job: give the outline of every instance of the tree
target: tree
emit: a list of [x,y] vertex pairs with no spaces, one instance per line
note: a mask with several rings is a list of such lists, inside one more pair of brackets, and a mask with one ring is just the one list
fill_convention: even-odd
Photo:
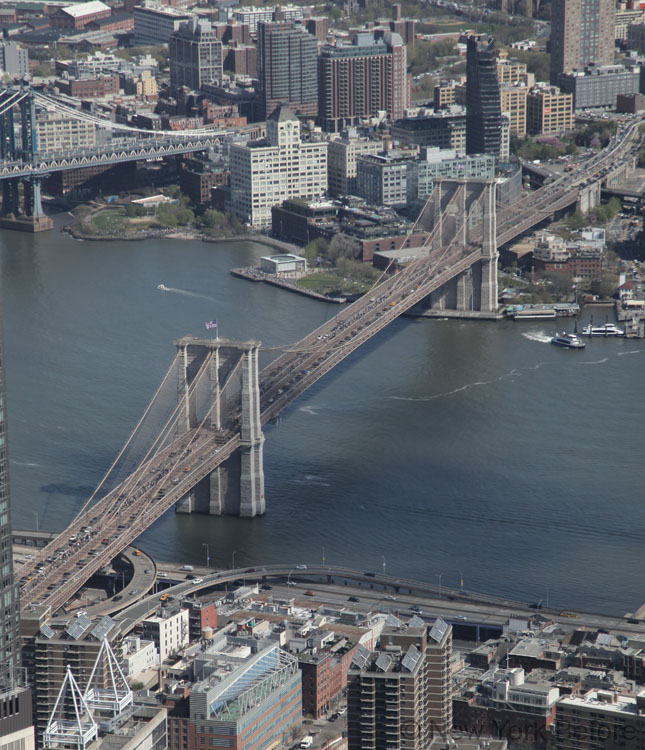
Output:
[[163,226],[169,227],[173,227],[177,225],[177,219],[174,212],[170,208],[167,204],[162,204],[157,207],[156,215],[157,221]]
[[572,230],[579,229],[583,228],[587,223],[585,215],[577,208],[576,211],[569,217],[567,221],[568,225]]
[[204,214],[202,218],[202,222],[204,226],[210,229],[213,229],[226,226],[228,224],[226,216],[219,211],[212,209],[208,209]]
[[592,278],[589,287],[592,294],[596,294],[602,298],[610,298],[615,292],[618,285],[618,278],[614,273],[608,272],[602,272],[599,276]]
[[324,238],[318,238],[311,241],[304,248],[303,254],[307,261],[311,261],[321,255],[327,255],[328,243]]
[[188,208],[184,207],[178,209],[175,214],[177,223],[181,226],[185,226],[192,223],[195,217],[193,211]]
[[137,207],[136,205],[132,203],[128,203],[125,208],[125,213],[128,218],[132,218],[136,216],[137,214]]
[[336,234],[329,245],[327,255],[330,261],[335,262],[341,257],[354,259],[359,258],[361,251],[361,247],[359,242],[345,235],[340,234]]

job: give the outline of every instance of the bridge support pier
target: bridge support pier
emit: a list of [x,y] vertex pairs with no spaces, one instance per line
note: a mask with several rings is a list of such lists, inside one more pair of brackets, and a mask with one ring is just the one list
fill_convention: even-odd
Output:
[[496,205],[496,186],[493,180],[464,180],[436,179],[434,185],[433,192],[426,205],[427,230],[436,232],[433,249],[445,248],[457,239],[463,244],[464,248],[470,247],[474,250],[472,237],[478,226],[481,232],[481,257],[468,269],[431,293],[416,309],[419,314],[431,316],[444,316],[453,313],[453,317],[496,317],[498,305],[497,282]]
[[2,215],[5,216],[11,214],[16,217],[20,211],[19,184],[19,180],[15,178],[13,179],[8,179],[3,181],[2,185],[3,189],[2,204]]
[[[222,339],[205,340],[186,337],[176,342],[179,352],[177,368],[180,413],[178,430],[185,431],[198,427],[205,419],[212,432],[229,430],[233,426],[240,431],[240,450],[217,468],[176,505],[177,512],[189,513],[198,512],[214,515],[235,515],[243,517],[253,517],[265,513],[263,461],[263,436],[260,417],[259,366],[259,342],[235,342]],[[195,384],[196,377],[209,354],[211,358],[204,384]],[[207,389],[209,410],[206,414],[200,413],[199,408]]]

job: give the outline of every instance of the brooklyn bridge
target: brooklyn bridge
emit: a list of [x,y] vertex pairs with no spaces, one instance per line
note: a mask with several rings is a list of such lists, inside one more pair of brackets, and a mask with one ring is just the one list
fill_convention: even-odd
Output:
[[[383,274],[372,290],[302,339],[289,346],[261,371],[259,365],[260,342],[186,337],[175,342],[176,352],[158,389],[129,438],[102,481],[69,526],[21,568],[21,605],[23,609],[37,608],[54,615],[94,573],[106,565],[172,506],[179,511],[252,517],[265,513],[263,462],[263,425],[273,420],[301,394],[392,321],[416,305],[492,314],[497,310],[497,248],[588,197],[609,175],[633,162],[640,146],[639,122],[626,124],[605,150],[506,207],[497,205],[495,181],[439,180],[416,223],[426,234],[425,244],[414,260],[397,272]],[[23,179],[22,175],[7,176],[12,164],[27,161],[4,149],[0,155],[0,181]],[[30,94],[11,104],[5,96],[5,108],[0,100],[0,139],[7,144],[2,117],[25,101],[35,104]],[[3,196],[12,200],[12,187]]]

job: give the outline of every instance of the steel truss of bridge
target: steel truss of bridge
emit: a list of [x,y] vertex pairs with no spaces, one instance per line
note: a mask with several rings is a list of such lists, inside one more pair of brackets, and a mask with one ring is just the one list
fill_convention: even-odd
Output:
[[[41,94],[29,87],[5,88],[0,94],[0,180],[3,189],[2,216],[23,215],[37,221],[47,220],[42,209],[41,198],[41,182],[47,176],[55,172],[114,165],[127,162],[156,159],[207,150],[227,136],[232,135],[230,131],[194,130],[162,133],[123,126],[96,117],[57,102],[55,98]],[[113,130],[128,132],[137,139],[127,143],[122,141],[103,148],[74,150],[66,152],[39,154],[36,127],[36,113],[38,108],[52,109],[69,117]],[[15,111],[20,113],[20,138],[16,138]],[[21,211],[19,183],[23,184]],[[42,228],[51,228],[51,221]]]

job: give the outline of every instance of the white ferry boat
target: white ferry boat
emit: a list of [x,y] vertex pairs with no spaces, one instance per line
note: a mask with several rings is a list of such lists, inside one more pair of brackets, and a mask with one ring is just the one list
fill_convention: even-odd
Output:
[[584,349],[586,345],[578,336],[572,333],[562,332],[552,337],[551,342],[552,344],[566,348],[575,349]]
[[592,337],[598,337],[602,336],[607,337],[617,337],[626,335],[624,329],[621,329],[613,323],[606,323],[606,324],[598,326],[597,325],[589,324],[584,327],[582,331],[582,335]]

